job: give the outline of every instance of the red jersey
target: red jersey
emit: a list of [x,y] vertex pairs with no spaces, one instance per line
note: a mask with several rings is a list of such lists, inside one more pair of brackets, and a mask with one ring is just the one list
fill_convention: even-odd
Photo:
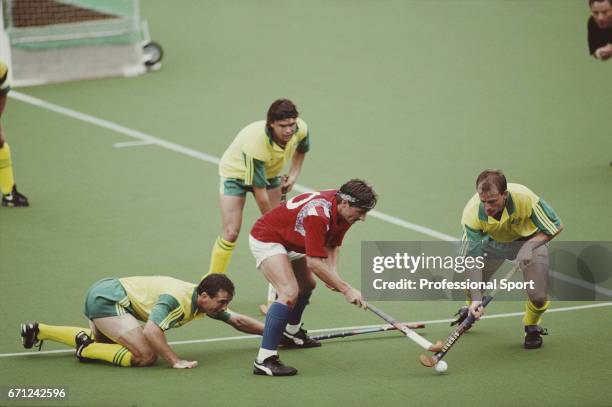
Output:
[[326,247],[341,246],[344,235],[351,225],[337,213],[336,190],[325,190],[301,194],[279,205],[258,219],[251,231],[251,236],[262,242],[273,243],[280,243],[289,251],[304,253],[309,256],[327,258]]

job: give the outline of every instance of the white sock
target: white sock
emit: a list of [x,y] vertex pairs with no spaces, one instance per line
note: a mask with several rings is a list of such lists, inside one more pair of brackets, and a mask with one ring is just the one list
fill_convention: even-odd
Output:
[[260,348],[256,359],[258,363],[261,363],[270,356],[276,355],[279,353],[275,350],[270,350],[262,348]]
[[299,330],[301,326],[301,324],[299,323],[296,325],[287,324],[285,330],[289,333],[293,335],[297,333]]

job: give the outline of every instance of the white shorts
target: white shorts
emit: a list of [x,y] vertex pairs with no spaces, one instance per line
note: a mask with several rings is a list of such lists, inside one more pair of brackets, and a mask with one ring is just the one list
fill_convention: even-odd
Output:
[[249,235],[249,247],[256,261],[256,267],[260,268],[261,263],[269,257],[279,254],[286,254],[291,262],[305,257],[305,254],[293,251],[288,251],[282,244],[271,242],[273,243],[262,242],[256,239],[251,235]]

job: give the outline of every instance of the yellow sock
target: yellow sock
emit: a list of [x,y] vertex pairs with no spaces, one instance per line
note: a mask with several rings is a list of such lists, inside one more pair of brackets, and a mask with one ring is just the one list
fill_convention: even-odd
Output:
[[2,148],[0,148],[0,189],[3,194],[9,194],[11,191],[14,184],[13,170],[12,167],[11,154],[9,145],[5,142]]
[[95,342],[82,349],[81,356],[88,359],[92,359],[106,361],[117,366],[130,367],[131,365],[132,354],[128,349],[118,344],[95,343]]
[[84,331],[91,337],[91,330],[87,328],[64,326],[55,326],[38,323],[39,332],[36,339],[41,340],[49,340],[61,343],[76,349],[75,337],[80,331]]
[[212,250],[209,270],[207,274],[218,273],[226,273],[229,263],[231,259],[232,253],[236,245],[236,242],[230,242],[226,240],[219,236],[216,240]]
[[540,308],[536,307],[530,300],[527,300],[525,306],[525,314],[523,320],[525,326],[530,325],[539,325],[541,321],[541,316],[547,309],[549,307],[550,301],[546,301],[546,303]]

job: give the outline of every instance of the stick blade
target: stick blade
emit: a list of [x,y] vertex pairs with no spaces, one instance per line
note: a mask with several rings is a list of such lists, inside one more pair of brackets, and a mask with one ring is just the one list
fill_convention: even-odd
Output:
[[432,352],[437,352],[441,351],[444,345],[441,341],[437,341],[436,343],[431,345],[428,350]]
[[419,358],[421,364],[426,367],[431,367],[435,366],[436,362],[431,356],[426,355],[422,354]]

